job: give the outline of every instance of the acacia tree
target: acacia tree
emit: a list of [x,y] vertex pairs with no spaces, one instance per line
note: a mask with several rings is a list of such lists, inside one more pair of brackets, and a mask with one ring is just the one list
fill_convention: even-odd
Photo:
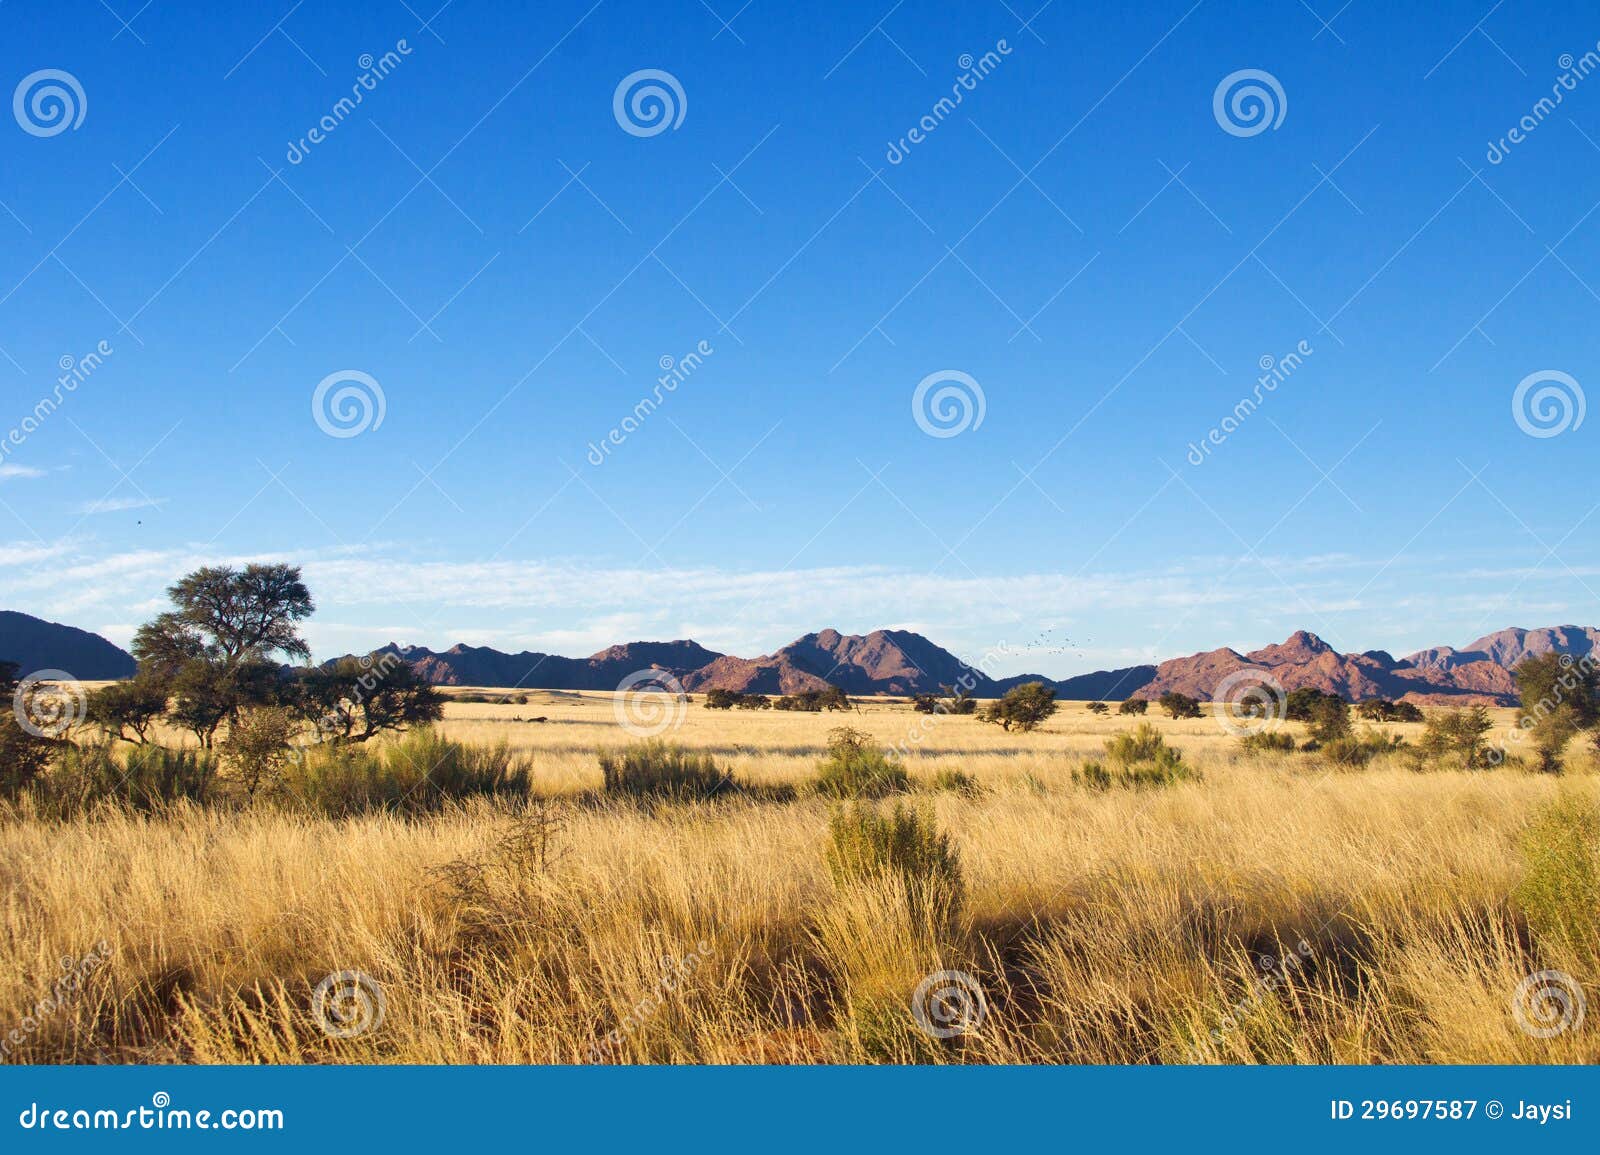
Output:
[[1532,734],[1541,769],[1550,772],[1560,771],[1563,751],[1577,732],[1594,729],[1600,722],[1600,666],[1592,654],[1579,658],[1551,653],[1525,660],[1513,671],[1520,698],[1519,727]]
[[979,716],[981,721],[999,724],[1006,732],[1014,729],[1024,732],[1031,732],[1057,711],[1059,705],[1055,700],[1055,691],[1041,682],[1030,682],[1015,686],[1005,692],[1002,698],[991,701]]
[[314,603],[297,567],[279,563],[204,567],[182,578],[166,591],[174,607],[138,629],[131,650],[153,691],[172,698],[172,720],[194,734],[203,748],[213,747],[219,728],[247,706],[277,704],[284,689],[278,666],[279,658],[308,659],[311,651],[296,629],[314,610]]
[[14,796],[28,786],[47,766],[56,741],[29,730],[22,725],[19,716],[28,714],[27,702],[20,711],[13,706],[18,694],[18,664],[0,660],[0,797]]
[[313,724],[321,737],[337,743],[364,742],[384,731],[399,731],[413,725],[430,723],[442,717],[444,700],[432,684],[422,679],[411,665],[392,652],[371,654],[364,658],[347,657],[335,663],[303,672],[298,680],[295,709],[300,716]]

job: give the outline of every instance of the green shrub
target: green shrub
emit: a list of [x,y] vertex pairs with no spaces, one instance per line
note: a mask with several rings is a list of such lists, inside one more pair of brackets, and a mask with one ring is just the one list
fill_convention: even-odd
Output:
[[887,815],[859,802],[836,810],[830,819],[826,862],[832,878],[841,883],[896,877],[903,881],[914,907],[942,921],[959,906],[962,888],[959,858],[947,834],[938,830],[931,817],[897,803]]
[[104,803],[150,813],[184,801],[204,804],[212,798],[218,767],[217,758],[208,751],[168,749],[150,744],[120,751],[109,743],[61,747],[50,771],[35,783],[35,795],[42,811],[64,818]]
[[1265,730],[1244,735],[1240,738],[1240,748],[1244,753],[1286,753],[1295,751],[1296,744],[1293,736],[1285,732],[1272,730]]
[[1204,715],[1199,701],[1193,697],[1176,691],[1169,691],[1162,694],[1158,700],[1158,704],[1172,719],[1198,718]]
[[1337,765],[1355,768],[1364,767],[1378,756],[1398,749],[1404,745],[1403,739],[1398,736],[1368,727],[1360,736],[1347,735],[1317,744],[1316,749],[1322,759]]
[[836,798],[873,798],[906,791],[909,787],[909,777],[904,767],[897,761],[891,758],[863,732],[849,727],[840,727],[830,731],[827,756],[819,765],[816,789],[823,795]]
[[1142,716],[1146,714],[1149,706],[1149,700],[1130,698],[1120,703],[1118,710],[1119,715],[1131,715]]
[[932,785],[935,790],[951,792],[968,799],[975,799],[985,794],[986,790],[975,777],[959,769],[950,768],[937,771],[932,780]]
[[702,800],[734,786],[732,775],[717,768],[712,755],[659,740],[651,740],[633,744],[619,751],[603,751],[599,756],[606,794],[641,798],[667,798],[685,801]]
[[1523,912],[1539,944],[1548,951],[1575,956],[1575,960],[1592,969],[1600,959],[1600,816],[1593,804],[1567,794],[1540,811],[1523,835],[1522,852],[1527,865],[1525,876],[1513,895],[1516,903]]
[[1503,758],[1502,752],[1489,746],[1486,739],[1494,724],[1485,706],[1478,705],[1463,709],[1435,711],[1428,716],[1423,734],[1418,740],[1412,755],[1413,767],[1419,770],[1436,769],[1485,770],[1497,765]]
[[1149,723],[1141,723],[1135,730],[1114,735],[1104,743],[1107,766],[1095,761],[1088,762],[1074,772],[1074,780],[1089,789],[1104,790],[1114,786],[1137,789],[1172,785],[1181,782],[1200,780],[1201,775],[1183,762],[1181,751],[1167,744],[1157,729]]
[[531,759],[515,757],[507,745],[477,746],[446,739],[430,727],[411,731],[394,744],[377,748],[355,743],[328,743],[300,749],[298,757],[282,769],[275,797],[329,816],[349,816],[383,809],[425,814],[470,797],[526,797],[531,787]]

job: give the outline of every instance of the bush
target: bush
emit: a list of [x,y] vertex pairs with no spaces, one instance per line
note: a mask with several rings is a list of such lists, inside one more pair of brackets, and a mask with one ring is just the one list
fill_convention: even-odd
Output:
[[1308,732],[1311,740],[1320,746],[1347,741],[1352,737],[1352,725],[1350,721],[1348,704],[1342,699],[1335,696],[1321,695],[1310,707]]
[[1109,712],[1109,708],[1106,703],[1098,701],[1088,702],[1086,707],[1089,712],[1098,715],[1103,715]]
[[734,786],[732,776],[718,769],[711,755],[659,740],[634,743],[620,751],[604,751],[599,756],[606,793],[634,797],[669,798],[686,801],[706,799]]
[[527,797],[531,788],[532,760],[513,755],[507,745],[474,746],[444,738],[430,727],[412,731],[396,744],[376,749],[354,743],[327,743],[305,748],[281,772],[275,794],[287,802],[328,816],[341,817],[382,810],[424,814],[471,797]]
[[261,787],[274,783],[291,758],[290,743],[295,733],[296,727],[289,710],[283,707],[258,706],[246,708],[230,726],[222,751],[225,761],[234,769],[248,797],[253,798]]
[[1300,687],[1288,693],[1285,704],[1285,715],[1288,720],[1307,722],[1313,721],[1320,704],[1325,701],[1344,702],[1336,695],[1328,694],[1314,687]]
[[729,709],[733,707],[740,696],[734,692],[723,688],[711,688],[705,692],[704,702],[705,708],[716,709]]
[[1011,688],[999,699],[990,702],[980,716],[982,721],[999,724],[1005,731],[1031,732],[1056,712],[1055,691],[1041,682],[1029,682]]
[[741,709],[754,710],[762,710],[772,708],[773,704],[772,699],[764,694],[737,694],[734,705]]
[[1600,958],[1600,817],[1592,806],[1573,794],[1558,799],[1538,814],[1523,836],[1522,849],[1527,865],[1525,876],[1513,896],[1538,941],[1547,950],[1576,956],[1576,960],[1592,968]]
[[1377,756],[1397,750],[1404,745],[1403,739],[1395,735],[1368,727],[1360,736],[1347,734],[1316,746],[1317,751],[1323,760],[1345,767],[1364,767]]
[[927,714],[940,714],[969,715],[975,713],[977,706],[976,700],[968,696],[966,690],[942,686],[943,697],[930,693],[923,693],[915,695],[912,700],[913,709],[917,712]]
[[1133,731],[1114,735],[1104,743],[1107,766],[1097,761],[1090,761],[1074,771],[1074,780],[1089,789],[1104,790],[1115,786],[1134,789],[1172,785],[1183,781],[1198,781],[1201,775],[1182,761],[1181,751],[1167,744],[1157,729],[1149,723],[1142,723]]
[[1199,701],[1191,696],[1173,691],[1169,691],[1162,694],[1158,700],[1158,704],[1172,719],[1197,718],[1203,714]]
[[985,794],[986,790],[975,777],[959,769],[938,770],[932,780],[932,785],[935,790],[951,792],[968,799],[975,799]]
[[1434,769],[1487,770],[1504,758],[1500,751],[1491,749],[1486,743],[1486,736],[1494,726],[1487,709],[1480,705],[1463,709],[1435,711],[1428,717],[1424,732],[1418,741],[1412,756],[1414,769]]
[[909,777],[902,764],[892,759],[863,732],[848,727],[830,730],[827,757],[819,764],[816,788],[823,795],[836,798],[873,798],[906,791],[909,787]]
[[883,814],[858,802],[835,811],[830,820],[826,861],[830,874],[839,884],[896,877],[903,882],[913,906],[943,922],[959,905],[962,889],[959,858],[947,834],[938,830],[931,817],[897,803],[889,814]]
[[1145,699],[1130,698],[1121,702],[1118,711],[1119,715],[1125,715],[1142,716],[1146,714],[1149,706],[1149,701]]
[[106,803],[141,812],[153,812],[184,801],[205,805],[212,797],[218,769],[217,759],[209,751],[171,750],[150,744],[119,752],[111,743],[62,747],[51,771],[37,782],[34,793],[43,811],[64,818]]
[[851,706],[850,700],[840,687],[829,685],[825,690],[810,690],[780,697],[774,704],[776,709],[793,711],[814,712],[841,710],[849,710]]
[[1357,703],[1355,708],[1358,715],[1365,720],[1388,723],[1393,722],[1420,722],[1424,720],[1423,712],[1415,705],[1407,702],[1397,702],[1382,698],[1370,699]]
[[1259,732],[1247,734],[1240,738],[1240,749],[1247,753],[1289,753],[1295,750],[1296,745],[1294,737],[1286,732],[1271,730],[1264,730]]

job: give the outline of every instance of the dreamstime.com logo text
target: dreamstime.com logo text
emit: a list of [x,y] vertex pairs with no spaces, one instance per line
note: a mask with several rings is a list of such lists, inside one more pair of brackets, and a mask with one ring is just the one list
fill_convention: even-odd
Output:
[[312,149],[330,137],[365,99],[366,94],[376,90],[380,82],[392,74],[413,51],[405,38],[397,40],[394,48],[375,58],[371,53],[362,54],[357,61],[362,72],[351,86],[351,96],[340,98],[300,140],[289,142],[285,157],[291,165],[298,165],[306,159]]
[[1600,69],[1600,42],[1596,48],[1575,59],[1571,53],[1564,54],[1557,60],[1562,72],[1551,86],[1551,95],[1538,99],[1510,130],[1497,141],[1489,141],[1485,157],[1490,164],[1497,165],[1504,161],[1515,146],[1525,141],[1564,100],[1566,94],[1575,91],[1579,82]]
[[18,1115],[19,1126],[27,1130],[94,1131],[115,1131],[260,1130],[283,1131],[286,1126],[283,1109],[258,1107],[192,1110],[171,1107],[171,1096],[164,1090],[152,1095],[150,1105],[121,1110],[107,1108],[55,1107],[33,1102]]
[[888,144],[885,155],[890,165],[898,165],[905,160],[914,146],[923,142],[963,103],[966,93],[974,91],[980,81],[990,75],[1013,50],[1004,38],[996,40],[995,47],[976,59],[971,53],[962,54],[956,62],[962,71],[950,87],[951,96],[942,96],[903,137]]
[[603,465],[615,448],[623,445],[629,435],[637,431],[677,388],[693,374],[715,350],[707,340],[700,340],[691,352],[677,359],[665,354],[657,362],[662,371],[651,394],[640,399],[629,413],[597,443],[591,442],[587,447],[586,459],[594,468]]
[[1229,413],[1198,442],[1190,442],[1186,456],[1192,466],[1201,466],[1212,452],[1213,447],[1220,446],[1263,404],[1267,396],[1272,393],[1295,372],[1314,351],[1309,342],[1302,339],[1291,352],[1275,359],[1271,354],[1261,356],[1258,363],[1263,371],[1250,395],[1240,399]]
[[32,433],[36,432],[50,416],[55,413],[69,396],[95,372],[114,351],[110,343],[102,339],[90,352],[79,357],[66,353],[59,358],[58,365],[62,371],[51,393],[38,399],[28,414],[0,438],[0,462],[22,445]]

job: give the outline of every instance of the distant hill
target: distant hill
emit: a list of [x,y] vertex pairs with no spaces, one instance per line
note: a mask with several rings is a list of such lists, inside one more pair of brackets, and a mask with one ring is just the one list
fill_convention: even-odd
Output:
[[24,677],[40,670],[62,670],[81,680],[107,680],[131,676],[137,667],[131,655],[102,637],[75,627],[51,622],[16,611],[0,611],[0,660],[19,664],[19,675]]
[[791,694],[836,685],[853,695],[938,693],[942,687],[967,684],[975,697],[993,697],[1020,683],[1041,680],[1068,700],[1155,698],[1172,689],[1207,701],[1226,676],[1244,667],[1267,669],[1288,690],[1309,686],[1354,700],[1383,697],[1423,704],[1516,703],[1513,668],[1526,657],[1548,652],[1586,654],[1600,643],[1600,629],[1563,626],[1536,630],[1510,629],[1486,636],[1459,650],[1444,645],[1397,660],[1384,650],[1344,655],[1311,632],[1298,630],[1283,642],[1244,654],[1227,647],[1159,663],[1091,673],[1060,680],[1032,674],[993,679],[917,632],[880,629],[864,635],[845,635],[834,629],[807,634],[770,654],[749,658],[717,653],[691,641],[637,642],[614,646],[583,659],[531,652],[509,654],[489,648],[458,645],[440,653],[419,647],[388,646],[435,684],[610,691],[632,672],[653,667],[672,673],[690,692],[717,688],[746,693]]
[[1427,649],[1399,661],[1383,650],[1342,655],[1317,636],[1301,630],[1282,643],[1241,655],[1229,647],[1164,662],[1138,696],[1153,699],[1170,690],[1208,699],[1225,676],[1245,667],[1265,668],[1288,690],[1311,687],[1355,701],[1380,697],[1437,705],[1480,703],[1513,706],[1517,700],[1513,669],[1528,657],[1550,652],[1586,655],[1600,642],[1600,630],[1565,625],[1537,630],[1506,629],[1479,639],[1460,650],[1447,646]]

